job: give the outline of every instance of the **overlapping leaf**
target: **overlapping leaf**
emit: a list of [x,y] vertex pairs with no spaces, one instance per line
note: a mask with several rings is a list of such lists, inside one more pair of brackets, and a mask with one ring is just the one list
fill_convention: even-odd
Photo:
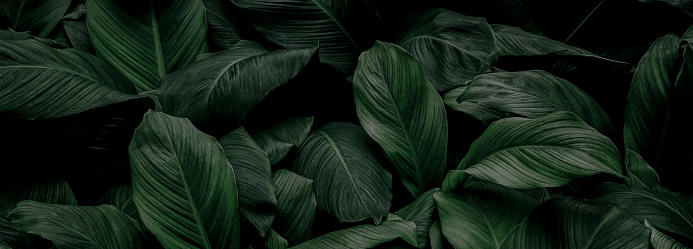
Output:
[[270,230],[267,241],[265,243],[265,248],[270,249],[284,249],[288,248],[288,244],[287,240],[282,237],[276,232],[274,230]]
[[112,205],[127,215],[135,219],[139,219],[139,214],[136,206],[133,200],[132,185],[128,184],[129,185],[124,185],[112,187],[106,190],[106,191],[99,201],[100,204],[105,204]]
[[644,225],[651,229],[650,241],[654,249],[688,249],[688,248],[667,235],[659,231],[646,220],[644,221]]
[[458,167],[476,178],[497,183],[511,188],[526,189],[561,186],[577,178],[589,176],[599,173],[606,173],[621,177],[620,156],[617,149],[610,139],[601,134],[571,113],[562,111],[554,113],[538,119],[510,118],[497,121],[490,125],[487,129],[477,140],[473,142],[468,153]]
[[274,165],[286,156],[292,148],[300,146],[308,136],[313,123],[313,117],[306,118],[291,118],[272,127],[270,129],[261,131],[253,135],[253,138],[257,143],[267,154],[270,160],[271,165]]
[[626,154],[625,163],[628,176],[633,186],[647,188],[651,189],[659,184],[659,178],[657,174],[653,168],[649,166],[641,156],[635,152],[627,149]]
[[73,47],[82,51],[90,53],[93,53],[93,46],[92,46],[86,22],[82,21],[63,21],[63,27],[69,40]]
[[220,0],[203,0],[208,30],[207,31],[207,36],[210,41],[223,49],[229,49],[236,43],[241,40],[240,38],[240,34],[233,19],[228,11],[228,5],[231,2]]
[[500,112],[492,109],[487,108],[479,104],[465,101],[459,102],[457,100],[459,97],[469,86],[468,85],[456,88],[449,91],[443,96],[443,100],[445,105],[449,106],[452,110],[457,111],[463,112],[481,121],[486,125],[500,119],[509,117],[507,113]]
[[366,131],[382,148],[409,192],[416,197],[431,188],[439,186],[443,179],[445,165],[448,135],[447,119],[442,101],[436,90],[425,77],[420,63],[402,48],[391,43],[376,42],[375,46],[361,55],[354,77],[354,92],[357,114],[360,122]]
[[289,245],[295,245],[306,241],[311,238],[313,222],[315,217],[317,207],[317,203],[313,186],[314,181],[303,177],[285,169],[280,169],[273,173],[272,180],[276,188],[277,209],[273,227],[278,233],[288,241]]
[[416,226],[414,222],[402,220],[399,216],[391,214],[378,226],[370,225],[361,225],[345,229],[332,232],[313,239],[291,248],[300,249],[315,249],[332,248],[337,249],[360,248],[370,248],[397,238],[401,238],[408,243],[413,246],[417,245],[417,241]]
[[383,216],[388,214],[392,198],[392,175],[380,165],[374,152],[377,146],[361,127],[348,123],[340,123],[336,122],[327,124],[311,134],[302,145],[296,158],[293,163],[293,170],[298,174],[314,181],[317,201],[319,211],[328,213],[343,222],[352,222],[370,218],[374,220],[375,224],[379,224]]
[[435,193],[440,192],[440,189],[434,188],[424,193],[420,196],[412,203],[394,213],[396,215],[405,220],[412,221],[416,224],[416,226],[418,237],[418,248],[425,248],[430,245],[429,234],[429,230],[431,229],[433,223],[437,218],[437,214],[436,203],[433,197]]
[[87,24],[95,52],[128,77],[139,91],[153,90],[159,87],[161,78],[171,72],[181,68],[194,61],[197,55],[207,51],[205,12],[202,0],[176,1],[161,1],[153,0],[131,1],[126,2],[110,0],[87,0]]
[[469,176],[464,170],[451,170],[449,171],[448,171],[444,180],[442,184],[442,190],[447,192],[454,191],[457,189],[462,188],[464,183],[465,183]]
[[143,223],[157,238],[165,248],[202,248],[206,249],[239,248],[239,221],[237,192],[233,168],[227,160],[221,147],[214,138],[199,131],[186,119],[172,117],[166,114],[149,111],[135,132],[129,150],[132,175],[134,200]]
[[10,28],[19,31],[30,31],[35,35],[42,38],[46,38],[54,27],[56,26],[68,9],[71,0],[8,0],[0,2],[0,28],[5,29]]

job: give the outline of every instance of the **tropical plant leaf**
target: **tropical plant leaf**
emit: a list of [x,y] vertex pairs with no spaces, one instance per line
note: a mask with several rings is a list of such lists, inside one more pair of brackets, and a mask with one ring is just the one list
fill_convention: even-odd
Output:
[[531,215],[516,227],[503,244],[503,248],[512,249],[533,248],[537,249],[548,248],[556,249],[571,248],[606,248],[633,249],[640,248],[645,249],[649,248],[650,230],[641,223],[614,207],[605,207],[595,206],[575,200],[563,198],[557,198],[543,203],[533,211]]
[[106,191],[102,196],[99,201],[100,204],[112,205],[127,215],[135,219],[140,219],[139,215],[138,210],[133,200],[133,192],[131,183],[126,185],[116,186],[107,189]]
[[49,47],[36,40],[26,40],[22,41],[0,41],[0,74],[2,78],[0,82],[0,96],[3,100],[0,104],[0,114],[5,117],[26,120],[44,119],[62,117],[118,103],[139,101],[148,101],[146,97],[128,94],[136,92],[130,82],[122,75],[108,66],[103,60],[83,52],[74,50],[60,50]]
[[664,2],[674,7],[691,16],[693,16],[693,1],[689,0],[640,0],[640,2],[650,2],[657,1]]
[[424,193],[420,196],[412,203],[394,213],[396,215],[405,220],[412,221],[416,224],[416,228],[418,237],[418,248],[426,248],[430,245],[429,232],[433,223],[437,218],[437,212],[435,200],[433,199],[434,193],[440,192],[440,188],[434,188]]
[[63,15],[62,20],[77,20],[79,19],[86,14],[86,0],[75,0],[70,3],[70,6],[65,14]]
[[275,125],[269,129],[261,131],[253,135],[253,138],[257,143],[267,154],[270,160],[270,164],[274,165],[286,156],[292,148],[300,146],[308,136],[313,123],[313,117],[309,117],[305,118],[291,118]]
[[366,131],[384,150],[387,157],[392,163],[407,190],[415,197],[434,187],[438,187],[442,183],[445,166],[448,136],[447,119],[442,101],[435,89],[425,77],[420,63],[403,49],[396,45],[388,43],[376,42],[375,46],[361,55],[354,79],[354,92],[357,114],[360,122]]
[[675,190],[690,191],[689,184],[675,180],[693,176],[693,168],[680,166],[692,164],[693,146],[690,142],[693,137],[693,132],[686,123],[689,111],[693,106],[693,101],[690,97],[693,93],[693,48],[680,38],[670,34],[660,38],[654,43],[640,61],[632,81],[624,118],[624,139],[625,147],[641,155],[643,159],[657,171],[665,184]]
[[203,0],[208,30],[207,31],[207,36],[210,42],[217,45],[224,50],[232,47],[236,43],[241,40],[239,31],[236,27],[235,22],[229,13],[227,12],[229,1],[215,0]]
[[438,91],[445,91],[467,84],[477,75],[490,72],[498,56],[498,50],[496,46],[493,31],[484,18],[467,16],[440,8],[410,14],[403,23],[396,39],[398,44],[420,61],[426,77]]
[[19,31],[30,31],[35,35],[45,39],[61,19],[69,7],[71,0],[8,0],[0,2],[0,28],[5,29],[10,28]]
[[461,196],[448,192],[440,192],[433,195],[439,211],[443,236],[456,248],[500,248],[507,237],[517,224],[521,222],[539,205],[538,201],[528,197],[517,191],[496,184],[481,182],[475,182],[466,188]]
[[207,249],[228,248],[239,248],[239,221],[237,192],[233,168],[225,157],[223,149],[214,138],[199,131],[186,119],[173,117],[166,114],[150,111],[145,114],[142,122],[135,132],[129,149],[133,186],[133,197],[143,223],[157,238],[165,248],[189,248],[194,247]]
[[510,117],[507,113],[496,111],[492,109],[487,108],[477,103],[467,102],[468,101],[457,102],[458,97],[469,87],[468,85],[456,88],[449,91],[443,96],[443,100],[445,104],[455,111],[463,112],[481,121],[486,125],[488,125],[494,121],[505,118]]
[[202,123],[210,120],[223,121],[238,121],[243,120],[248,112],[263,99],[266,95],[277,87],[286,83],[293,78],[306,66],[317,49],[316,47],[304,49],[282,50],[270,52],[253,42],[243,41],[237,43],[231,48],[222,52],[195,62],[185,68],[170,74],[163,78],[161,88],[159,92],[161,103],[165,112],[175,116],[188,118],[194,123]]
[[621,174],[620,156],[616,147],[611,140],[585,123],[572,113],[561,111],[537,119],[515,118],[510,118],[497,121],[490,125],[487,129],[471,146],[468,153],[457,167],[476,178],[500,184],[511,188],[526,189],[561,186],[577,178],[589,176],[599,173],[605,173],[624,178]]
[[275,187],[272,182],[272,173],[269,159],[264,151],[255,142],[242,126],[228,134],[218,140],[224,150],[226,157],[232,166],[236,177],[236,183],[238,191],[239,204],[243,227],[252,229],[252,233],[256,234],[262,237],[266,237],[272,225],[276,208],[277,202],[275,194]]
[[370,18],[370,13],[363,1],[337,0],[339,1],[317,0],[310,1],[294,0],[230,0],[234,4],[242,9],[250,24],[268,40],[286,48],[298,49],[308,47],[316,42],[320,41],[320,60],[345,74],[350,75],[353,71],[357,63],[357,59],[360,53],[372,45],[373,41],[370,37],[376,22]]
[[207,52],[206,32],[207,28],[202,0],[178,1],[168,1],[146,0],[134,2],[123,2],[111,0],[87,0],[87,24],[95,52],[128,77],[139,91],[153,90],[159,87],[161,78],[169,73],[182,68],[193,61],[198,54]]
[[17,32],[9,30],[0,30],[0,40],[9,41],[35,40],[40,42],[50,47],[62,49],[62,48],[66,48],[64,45],[60,44],[53,40],[37,37],[32,35],[31,31]]
[[272,229],[270,229],[270,230],[267,241],[265,243],[265,248],[268,249],[284,249],[288,248],[289,243],[280,235]]
[[315,217],[317,207],[317,203],[313,186],[314,181],[303,177],[285,169],[280,169],[272,174],[273,183],[276,187],[277,209],[273,226],[276,231],[288,241],[289,245],[296,245],[306,241],[311,238],[313,222]]
[[417,246],[417,241],[416,226],[414,222],[404,220],[393,214],[389,214],[386,220],[379,225],[361,225],[345,229],[332,232],[313,239],[291,248],[298,249],[313,249],[332,248],[336,249],[359,248],[370,248],[397,238],[401,238],[412,246]]
[[531,71],[492,73],[477,76],[456,101],[461,102],[472,102],[493,110],[533,118],[538,118],[559,111],[569,111],[575,114],[588,124],[603,134],[611,136],[614,132],[614,128],[609,117],[599,104],[586,93],[570,82],[561,78],[554,76],[547,72],[539,70]]
[[441,249],[445,248],[444,239],[442,232],[442,229],[440,219],[436,219],[432,224],[429,230],[429,232],[430,244],[432,249]]
[[462,188],[469,176],[464,170],[451,170],[449,171],[448,171],[444,180],[442,184],[442,190],[446,192],[454,191],[458,189]]
[[326,212],[335,217],[341,222],[356,222],[371,217],[378,225],[383,217],[388,214],[392,198],[392,175],[381,166],[374,151],[377,146],[361,127],[348,123],[334,122],[326,125],[311,134],[301,147],[293,163],[293,171],[298,174],[314,181],[315,191],[319,212]]
[[627,149],[625,161],[626,169],[628,176],[631,181],[632,186],[647,188],[651,189],[655,187],[654,186],[659,184],[659,178],[657,174],[653,168],[649,166],[641,156],[635,152],[631,150]]
[[645,188],[633,187],[629,189],[624,185],[606,182],[596,189],[595,198],[589,200],[600,205],[612,205],[642,221],[646,219],[656,228],[665,232],[670,233],[677,234],[693,240],[693,199],[689,196],[675,195],[649,190]]
[[672,238],[658,230],[653,226],[645,219],[644,222],[645,226],[651,229],[651,233],[650,240],[651,244],[654,249],[689,249],[689,248],[676,241]]
[[152,90],[148,91],[140,92],[139,95],[141,95],[149,97],[154,103],[154,108],[151,109],[154,110],[158,112],[163,112],[163,109],[160,102],[159,97],[159,91],[157,90]]
[[85,21],[63,21],[63,27],[69,40],[73,47],[79,50],[89,53],[94,53],[94,51],[89,35],[88,29]]

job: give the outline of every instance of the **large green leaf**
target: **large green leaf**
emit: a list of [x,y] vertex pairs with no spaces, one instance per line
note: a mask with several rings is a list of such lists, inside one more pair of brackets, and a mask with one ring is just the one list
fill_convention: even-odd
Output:
[[443,9],[437,8],[416,13],[409,16],[401,26],[402,30],[398,32],[397,43],[405,49],[420,61],[426,77],[438,91],[446,91],[459,86],[468,84],[476,75],[490,72],[498,56],[498,50],[496,46],[493,31],[484,18],[467,16]]
[[667,235],[659,231],[646,220],[644,220],[644,225],[650,228],[652,232],[650,238],[651,245],[655,249],[688,249],[690,248],[683,245]]
[[274,165],[286,156],[292,148],[300,146],[308,136],[313,123],[313,117],[306,118],[291,118],[275,125],[269,129],[261,131],[253,135],[253,138],[257,143],[267,154],[270,160],[271,165]]
[[166,114],[149,111],[145,115],[141,124],[135,131],[129,150],[132,175],[134,200],[143,223],[157,238],[165,248],[202,248],[206,249],[239,248],[239,221],[237,192],[233,168],[225,157],[223,149],[214,138],[195,129],[189,120],[170,116]]
[[133,192],[131,183],[126,185],[115,186],[108,189],[106,191],[102,196],[99,201],[100,204],[104,204],[113,205],[124,213],[133,218],[139,219],[139,214],[136,206],[133,200]]
[[629,189],[625,186],[621,184],[609,183],[603,183],[596,191],[596,197],[590,200],[601,205],[612,205],[642,221],[646,219],[656,228],[665,232],[677,234],[686,238],[693,239],[693,196],[674,195],[655,191],[644,188],[636,187]]
[[188,118],[194,123],[206,122],[210,120],[233,121],[243,120],[248,112],[264,99],[266,95],[277,87],[286,83],[297,75],[307,64],[311,59],[317,48],[312,48],[289,50],[281,50],[270,52],[253,42],[243,41],[237,43],[231,48],[222,52],[195,62],[187,67],[170,74],[163,78],[161,88],[159,92],[161,103],[165,112],[175,116]]
[[388,159],[392,162],[397,173],[410,193],[416,197],[429,189],[440,186],[442,182],[445,166],[448,136],[447,118],[441,97],[425,77],[420,63],[402,48],[391,43],[376,42],[375,46],[361,55],[354,77],[354,92],[357,114],[360,122],[368,134],[383,148]]
[[218,45],[222,49],[229,49],[236,43],[241,40],[234,19],[231,18],[232,15],[228,12],[230,3],[229,1],[221,0],[203,0],[208,30],[207,36],[211,43]]
[[486,125],[491,123],[496,120],[509,117],[508,113],[501,112],[491,109],[485,107],[477,103],[467,102],[468,101],[457,102],[457,100],[462,93],[470,86],[468,85],[453,89],[449,91],[443,96],[443,100],[445,104],[455,111],[463,112],[481,121]]
[[689,142],[693,137],[693,131],[687,123],[690,111],[693,106],[693,48],[680,38],[670,34],[660,38],[653,44],[639,62],[638,67],[632,80],[624,117],[624,139],[625,147],[637,153],[661,175],[664,184],[670,186],[675,190],[690,191],[689,184],[675,181],[680,179],[693,177],[693,168],[689,167],[693,162],[693,144]]
[[433,197],[435,193],[441,192],[439,188],[434,188],[424,193],[420,196],[412,203],[394,213],[396,215],[405,220],[412,221],[416,224],[416,226],[418,237],[418,248],[425,248],[430,245],[429,232],[433,223],[437,218],[436,202]]
[[626,170],[629,178],[633,186],[647,188],[652,189],[659,184],[659,178],[657,174],[653,168],[649,166],[641,156],[635,152],[631,150],[627,149],[626,151],[625,160]]
[[378,161],[375,153],[377,146],[361,127],[348,123],[335,122],[327,124],[311,134],[301,147],[296,158],[293,163],[293,171],[298,174],[314,181],[319,212],[326,212],[335,217],[342,222],[354,222],[371,217],[378,225],[383,217],[387,215],[390,208],[392,197],[391,188],[392,190],[391,174],[382,167]]
[[463,194],[459,196],[450,192],[442,192],[434,194],[440,217],[443,234],[451,244],[457,248],[500,248],[511,231],[531,213],[534,208],[538,206],[539,202],[526,196],[519,192],[496,184],[481,182],[476,182],[465,189]]
[[143,0],[138,1],[87,0],[87,24],[94,48],[97,54],[106,60],[128,77],[139,91],[158,89],[162,77],[193,62],[198,54],[207,52],[205,12],[202,0],[174,1]]
[[46,38],[54,27],[58,24],[70,5],[71,0],[5,0],[0,3],[0,29],[5,29],[10,28],[19,31],[30,31],[35,35],[42,38]]
[[230,0],[234,4],[242,9],[250,24],[267,39],[286,48],[307,48],[316,42],[320,42],[320,60],[345,74],[351,74],[355,68],[359,54],[372,45],[373,41],[370,37],[372,31],[377,24],[370,17],[369,11],[362,1],[340,0]]
[[232,166],[235,174],[240,208],[240,214],[245,228],[252,229],[252,233],[265,237],[271,228],[277,203],[275,195],[275,187],[272,183],[272,175],[270,162],[267,155],[255,142],[242,126],[218,140],[224,150],[226,157]]
[[563,249],[574,248],[599,249],[603,248],[624,249],[649,249],[650,230],[641,223],[614,207],[605,207],[595,206],[572,199],[559,198],[550,200],[542,204],[533,211],[531,215],[518,225],[508,237],[503,245],[504,249],[545,249]]
[[417,245],[417,241],[416,226],[414,222],[406,221],[395,215],[391,214],[378,226],[370,225],[361,225],[345,229],[332,232],[313,239],[291,248],[294,249],[319,249],[330,248],[337,249],[360,248],[371,248],[383,243],[393,240],[397,238],[401,238],[408,243],[413,246]]
[[102,60],[92,55],[76,50],[60,50],[49,47],[36,40],[10,41],[0,41],[0,96],[3,100],[0,104],[0,116],[25,120],[56,118],[78,113],[97,108],[119,103],[135,101],[147,101],[146,97],[128,94],[136,92],[126,78]]
[[142,227],[134,220],[113,206],[108,205],[94,206],[76,206],[42,203],[28,200],[18,204],[8,217],[11,221],[13,227],[18,230],[39,236],[51,240],[58,249],[85,249],[89,248],[120,249],[146,248],[144,244],[145,236]]
[[277,207],[275,219],[273,226],[276,231],[287,240],[290,245],[297,245],[310,239],[312,234],[312,229],[317,207],[317,203],[313,186],[314,181],[303,177],[285,169],[280,169],[273,173],[272,179],[276,189]]
[[610,139],[598,132],[572,113],[561,111],[537,119],[517,118],[510,118],[497,121],[491,124],[487,129],[471,146],[468,153],[458,166],[458,168],[479,179],[494,182],[511,188],[526,189],[561,186],[577,178],[589,176],[599,173],[606,173],[624,178],[621,174],[620,156],[616,147]]
[[559,111],[570,111],[603,134],[611,136],[614,132],[614,128],[608,115],[589,95],[567,80],[554,76],[544,71],[536,70],[537,71],[503,72],[486,74],[476,77],[463,93],[458,97],[457,102],[469,102],[476,103],[487,108],[502,112],[514,114],[531,118],[538,118]]
[[442,184],[442,190],[448,192],[453,192],[458,189],[462,188],[469,177],[469,173],[468,175],[464,170],[451,170],[449,171],[448,171],[444,180]]

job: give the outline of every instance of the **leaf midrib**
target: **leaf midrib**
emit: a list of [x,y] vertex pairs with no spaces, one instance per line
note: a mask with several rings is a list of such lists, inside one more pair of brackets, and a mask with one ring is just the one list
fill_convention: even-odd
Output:
[[359,51],[359,52],[363,52],[363,51],[353,38],[341,23],[336,19],[334,15],[330,12],[321,4],[316,0],[310,0],[319,8],[336,24],[345,35]]
[[162,49],[161,40],[159,32],[158,21],[156,17],[156,14],[154,6],[154,0],[150,4],[150,14],[152,26],[152,34],[154,39],[155,53],[155,58],[157,62],[158,73],[159,75],[159,79],[163,78],[166,75]]
[[[340,160],[342,167],[345,169],[346,173],[349,177],[349,179],[353,186],[357,189],[359,189],[359,188],[353,177],[353,176],[348,167],[341,153],[340,149],[339,149],[334,141],[328,134],[322,131],[316,131],[321,135],[328,141]],[[358,199],[361,207],[362,205],[363,207],[363,201],[360,196],[361,195],[357,194]]]
[[[56,67],[52,67],[36,65],[17,65],[15,66],[0,66],[0,69],[7,68],[38,68],[48,70],[52,70],[59,71],[61,72],[79,76],[87,79],[93,82],[101,82],[92,78],[87,75],[79,73],[78,72],[62,68]],[[104,86],[106,86],[105,83]]]

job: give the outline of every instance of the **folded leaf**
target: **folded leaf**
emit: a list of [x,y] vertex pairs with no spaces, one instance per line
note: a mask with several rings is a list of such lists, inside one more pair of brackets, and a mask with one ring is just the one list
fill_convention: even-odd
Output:
[[266,95],[277,87],[286,83],[293,78],[307,65],[317,48],[312,48],[289,50],[281,50],[270,52],[253,42],[243,41],[237,43],[231,48],[218,54],[196,61],[187,67],[170,74],[163,78],[161,87],[159,91],[161,103],[165,112],[175,116],[188,118],[194,123],[200,123],[212,120],[221,121],[239,121],[244,119],[247,113],[263,100]]
[[57,248],[72,248],[76,249],[85,248],[123,249],[140,248],[145,248],[144,242],[145,236],[141,226],[134,220],[113,206],[108,205],[94,206],[74,206],[42,203],[28,200],[21,203],[8,215],[13,227],[21,231],[37,235],[52,241]]
[[633,151],[627,149],[626,152],[625,164],[627,173],[632,185],[638,187],[653,189],[657,185],[659,184],[659,178],[657,174],[654,169],[650,167],[640,155]]
[[650,241],[654,249],[688,249],[688,248],[667,235],[659,231],[646,220],[644,220],[644,224],[653,231],[651,232]]
[[641,223],[616,208],[595,206],[572,199],[559,198],[550,200],[542,204],[533,211],[531,215],[515,228],[505,241],[502,248],[509,249],[520,249],[529,248],[538,249],[549,248],[553,249],[584,248],[597,249],[601,248],[636,249],[649,249],[650,230]]
[[150,111],[145,114],[141,124],[136,130],[129,148],[133,187],[133,197],[143,223],[157,238],[165,248],[199,248],[208,249],[239,248],[240,237],[237,192],[234,174],[232,167],[225,157],[223,149],[214,138],[199,131],[186,119],[173,117],[166,114]]
[[429,230],[429,235],[431,248],[434,249],[441,249],[445,248],[444,245],[444,240],[445,240],[442,234],[442,231],[440,219],[436,219],[431,226]]
[[132,187],[131,183],[126,185],[117,186],[107,189],[106,192],[102,196],[99,201],[100,204],[106,204],[115,206],[118,209],[129,216],[135,219],[140,219],[138,211],[133,199]]
[[505,72],[485,74],[476,77],[463,93],[458,97],[457,102],[472,102],[493,110],[533,118],[541,117],[559,111],[569,111],[575,114],[588,124],[603,134],[611,136],[614,132],[614,128],[609,117],[599,104],[586,93],[570,82],[561,78],[552,75],[544,71],[536,70],[535,71]]
[[270,160],[271,165],[274,165],[287,155],[292,148],[300,146],[306,139],[309,133],[313,123],[313,117],[306,118],[291,118],[285,121],[275,125],[269,129],[261,131],[253,135],[253,138],[257,143],[267,154]]
[[500,184],[511,188],[526,189],[561,186],[577,178],[589,176],[599,173],[605,173],[624,178],[621,174],[620,156],[617,149],[611,140],[598,132],[572,113],[560,111],[538,119],[510,118],[497,121],[490,125],[487,129],[471,146],[468,153],[457,167],[476,178]]
[[336,249],[361,248],[371,248],[383,243],[388,242],[397,238],[401,238],[408,243],[413,246],[417,245],[416,226],[414,222],[402,220],[399,216],[391,214],[378,226],[370,225],[361,225],[345,229],[332,232],[313,239],[291,248],[294,249],[315,249],[332,248]]
[[30,31],[35,35],[42,38],[46,38],[54,27],[58,24],[70,5],[71,0],[8,0],[0,2],[0,28],[4,29],[9,28],[19,31]]
[[468,101],[457,102],[457,100],[462,93],[468,88],[468,85],[456,88],[449,91],[443,96],[443,100],[445,104],[455,111],[463,112],[481,121],[486,125],[500,119],[509,117],[508,113],[501,112],[491,109],[485,107],[477,103],[467,102]]
[[467,187],[461,196],[448,192],[442,192],[434,194],[440,217],[443,236],[456,248],[501,248],[506,238],[514,228],[528,216],[539,203],[517,191],[499,185],[482,182],[477,182]]
[[284,249],[288,248],[288,244],[287,240],[283,238],[276,232],[272,229],[271,229],[269,233],[267,241],[265,243],[265,248],[268,249]]
[[441,189],[435,188],[426,192],[420,196],[412,203],[394,213],[396,215],[405,220],[412,221],[416,224],[416,226],[418,237],[418,248],[426,248],[430,245],[429,236],[429,231],[431,228],[432,224],[437,218],[436,212],[437,212],[435,201],[433,197],[435,193],[440,192]]
[[207,36],[211,43],[214,43],[224,50],[232,47],[236,43],[241,40],[239,32],[234,21],[231,16],[227,11],[229,8],[230,2],[221,0],[203,0],[208,30],[207,31]]
[[444,180],[442,184],[442,190],[447,192],[454,191],[463,187],[466,181],[469,177],[469,174],[462,170],[452,170],[448,171]]
[[445,166],[448,136],[447,119],[442,101],[436,90],[425,77],[420,63],[402,48],[391,43],[376,42],[375,46],[361,55],[354,77],[354,92],[357,114],[360,122],[368,134],[383,148],[388,159],[392,162],[397,173],[405,186],[413,196],[417,197],[427,190],[438,186],[442,183]]
[[91,43],[87,26],[85,21],[63,21],[63,27],[69,40],[73,47],[82,51],[89,53],[93,53],[93,47]]
[[110,0],[87,0],[87,24],[95,52],[128,77],[134,84],[138,91],[158,89],[162,77],[185,66],[193,61],[198,54],[207,52],[205,12],[202,0],[176,1],[168,1],[146,0],[130,2],[125,2]]
[[285,169],[278,169],[272,176],[272,181],[276,188],[277,207],[275,219],[273,226],[276,231],[288,241],[289,245],[296,245],[306,241],[311,238],[313,222],[316,214],[317,203],[313,186],[313,180],[308,179],[294,173]]
[[236,179],[241,217],[244,228],[252,229],[252,233],[256,234],[262,237],[266,237],[272,225],[277,202],[275,195],[275,187],[272,183],[271,179],[272,175],[270,161],[266,154],[255,142],[245,130],[242,126],[218,140],[224,150],[226,157],[232,166]]
[[391,187],[392,189],[391,174],[380,165],[374,152],[377,146],[361,127],[348,123],[335,122],[327,124],[311,134],[301,147],[296,158],[293,163],[293,171],[302,176],[315,181],[315,190],[319,211],[328,213],[336,218],[341,222],[356,222],[371,217],[378,225],[383,217],[388,214],[392,198]]

